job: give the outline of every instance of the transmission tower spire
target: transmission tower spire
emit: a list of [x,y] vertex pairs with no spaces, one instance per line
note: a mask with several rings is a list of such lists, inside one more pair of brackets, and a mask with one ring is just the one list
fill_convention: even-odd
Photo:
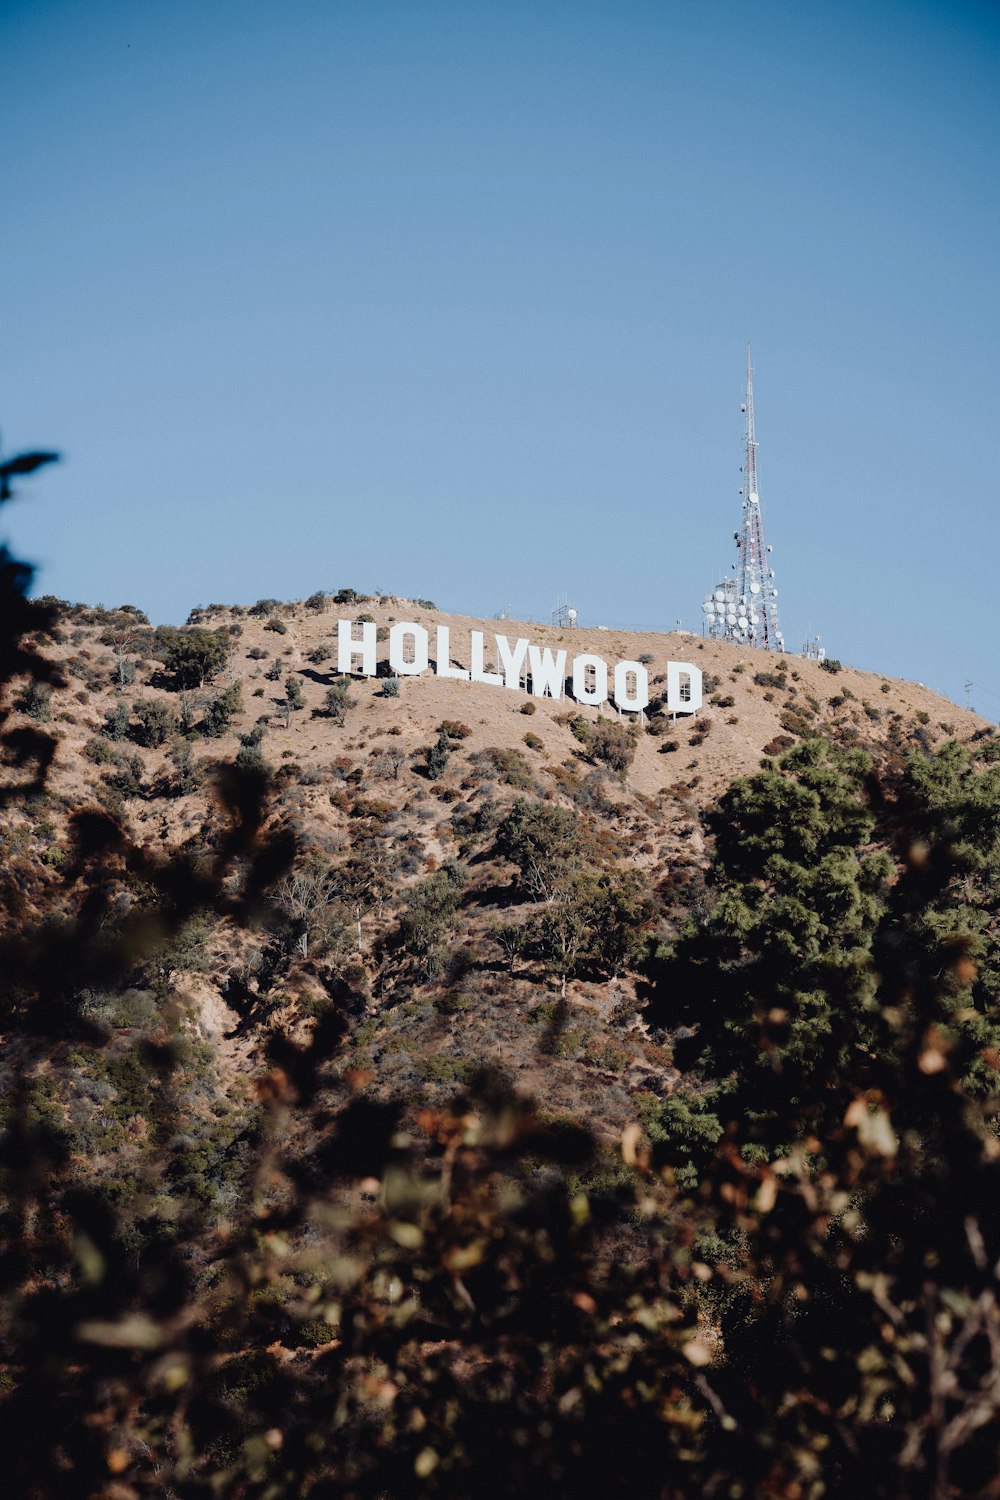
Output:
[[753,397],[753,368],[748,345],[746,398],[744,403],[745,425],[741,527],[734,535],[737,549],[735,576],[725,577],[703,601],[706,628],[713,637],[767,650],[780,651],[784,649],[784,640],[780,630],[774,572],[770,565],[770,548],[766,546],[757,475],[757,450]]

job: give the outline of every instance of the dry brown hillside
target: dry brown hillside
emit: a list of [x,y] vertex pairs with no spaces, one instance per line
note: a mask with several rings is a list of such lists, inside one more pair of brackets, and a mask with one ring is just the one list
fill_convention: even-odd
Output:
[[[675,634],[576,629],[448,615],[408,600],[382,598],[198,610],[191,624],[226,636],[229,660],[204,686],[181,693],[164,666],[164,639],[121,613],[69,608],[45,650],[61,664],[65,681],[39,709],[59,738],[47,794],[28,809],[4,814],[5,881],[20,903],[55,906],[72,896],[60,884],[68,816],[90,804],[112,809],[155,857],[179,848],[208,857],[219,832],[210,769],[234,758],[257,724],[261,753],[275,776],[270,821],[293,832],[300,850],[298,870],[324,885],[308,918],[295,927],[300,895],[286,883],[275,895],[288,925],[249,934],[209,921],[186,931],[165,968],[135,975],[136,1010],[147,1027],[169,1001],[171,1020],[200,1042],[204,1069],[236,1097],[245,1086],[275,1025],[306,1030],[335,995],[351,994],[356,1023],[342,1071],[374,1094],[401,1090],[417,1101],[441,1096],[479,1062],[499,1063],[550,1109],[616,1132],[637,1112],[637,1100],[672,1088],[671,1056],[638,1021],[628,957],[568,969],[520,951],[502,928],[528,930],[544,918],[548,897],[527,894],[492,844],[496,825],[519,797],[570,810],[584,829],[592,868],[610,882],[638,876],[627,893],[638,930],[667,937],[677,899],[700,879],[705,845],[699,816],[732,780],[803,736],[819,733],[875,752],[971,737],[987,728],[984,721],[918,685]],[[388,627],[398,619],[421,623],[450,627],[452,660],[467,667],[470,629],[484,630],[488,665],[493,632],[616,659],[648,659],[653,693],[661,693],[667,660],[692,661],[705,673],[705,707],[675,721],[654,707],[635,731],[633,760],[622,777],[585,742],[599,711],[427,673],[400,681],[398,696],[384,696],[384,679],[353,678],[342,723],[324,711],[326,695],[336,681],[336,631],[339,618],[375,619],[384,660]],[[453,860],[465,880],[453,911],[426,948],[403,941],[408,894]],[[204,733],[211,702],[236,684],[243,704],[215,737]],[[427,754],[445,724],[450,751],[438,777],[428,776]],[[142,902],[142,892],[122,874],[121,910]],[[161,708],[159,728],[141,726],[150,704]],[[121,1015],[111,1021],[126,1036],[141,1023]]]

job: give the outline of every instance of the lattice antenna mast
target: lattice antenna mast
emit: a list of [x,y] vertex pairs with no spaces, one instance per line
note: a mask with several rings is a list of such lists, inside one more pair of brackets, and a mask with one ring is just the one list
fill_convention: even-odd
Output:
[[706,629],[715,637],[767,650],[784,650],[784,642],[778,622],[777,592],[765,542],[757,472],[757,454],[752,383],[753,369],[748,346],[746,399],[744,409],[746,419],[743,473],[741,528],[734,535],[738,552],[736,578],[724,578],[703,604]]
[[748,345],[743,510],[743,522],[737,541],[739,552],[737,575],[740,595],[752,609],[749,618],[751,622],[748,644],[772,650],[781,649],[783,644],[778,621],[777,595],[764,538],[764,528],[758,487],[757,458],[753,396],[753,369]]

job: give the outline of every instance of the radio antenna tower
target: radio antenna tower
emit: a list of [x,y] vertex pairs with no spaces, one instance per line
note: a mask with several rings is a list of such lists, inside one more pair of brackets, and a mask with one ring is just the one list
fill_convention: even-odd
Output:
[[748,346],[746,400],[742,408],[746,418],[743,474],[741,527],[734,535],[738,554],[735,577],[726,577],[702,602],[706,628],[712,637],[772,651],[784,651],[784,641],[778,622],[777,589],[774,584],[774,572],[770,565],[770,547],[766,546],[757,477],[757,443],[755,433],[752,378],[753,370]]

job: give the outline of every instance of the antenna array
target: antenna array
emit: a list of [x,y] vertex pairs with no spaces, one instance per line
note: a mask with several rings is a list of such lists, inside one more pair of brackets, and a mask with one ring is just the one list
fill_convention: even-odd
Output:
[[725,577],[704,599],[702,607],[706,632],[712,637],[766,650],[784,651],[784,641],[778,622],[777,589],[774,583],[774,570],[770,566],[770,547],[765,544],[763,521],[757,478],[757,444],[755,434],[752,377],[753,372],[748,348],[746,400],[742,409],[746,416],[741,526],[734,534],[738,555],[735,576]]

